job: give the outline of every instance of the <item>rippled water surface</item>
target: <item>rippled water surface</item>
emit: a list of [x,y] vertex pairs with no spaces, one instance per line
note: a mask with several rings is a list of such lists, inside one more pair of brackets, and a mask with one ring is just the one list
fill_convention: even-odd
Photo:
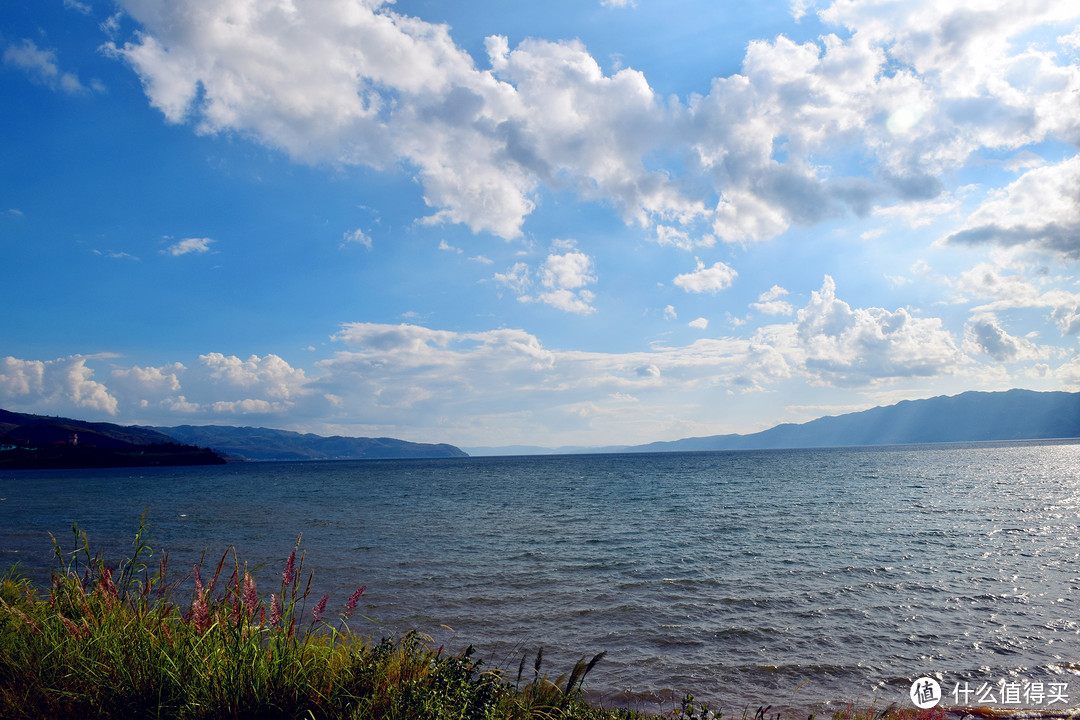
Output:
[[69,544],[71,521],[77,520],[94,545],[120,557],[146,509],[156,548],[170,549],[172,568],[189,567],[205,548],[215,562],[229,544],[251,564],[263,563],[264,590],[270,592],[299,533],[319,591],[342,603],[357,584],[367,584],[365,620],[353,628],[376,635],[416,628],[451,646],[476,645],[487,664],[516,669],[522,653],[543,646],[547,672],[561,675],[582,655],[608,651],[590,679],[591,690],[606,703],[661,710],[687,692],[733,711],[761,703],[800,709],[843,700],[905,702],[911,679],[930,673],[946,687],[1002,681],[1069,683],[1070,705],[1080,704],[1080,444],[1061,443],[900,448],[302,463],[247,463],[220,467],[0,473],[0,560],[45,579],[52,562],[48,531]]

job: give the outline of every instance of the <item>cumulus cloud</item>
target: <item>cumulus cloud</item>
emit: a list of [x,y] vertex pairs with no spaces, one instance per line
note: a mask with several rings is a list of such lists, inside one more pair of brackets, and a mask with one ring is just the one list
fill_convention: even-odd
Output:
[[[236,0],[122,1],[140,29],[133,38],[106,47],[138,72],[150,102],[172,122],[190,122],[202,133],[241,132],[304,162],[366,165],[384,170],[402,164],[414,169],[431,212],[425,223],[459,223],[506,238],[519,237],[541,186],[572,190],[582,198],[610,203],[628,223],[655,227],[656,241],[687,249],[723,241],[753,242],[846,213],[865,215],[876,207],[921,206],[907,215],[917,225],[948,211],[953,200],[940,201],[943,174],[959,168],[983,147],[1005,154],[1048,139],[1072,141],[1080,134],[1080,72],[1068,57],[1016,40],[1039,28],[1059,28],[1080,13],[1066,2],[1027,7],[1000,0],[974,8],[967,3],[915,0],[902,6],[835,2],[820,9],[819,18],[841,31],[799,44],[783,36],[750,42],[738,74],[714,79],[707,92],[686,98],[659,99],[642,73],[627,67],[607,75],[581,42],[528,39],[511,48],[505,36],[486,38],[487,70],[453,41],[448,28],[397,12],[384,0],[339,5],[301,2],[251,4]],[[960,232],[956,241],[1019,241],[989,220]],[[1050,249],[1068,241],[1048,223],[1032,227]],[[842,171],[848,157],[865,157],[865,167],[852,176]],[[660,172],[647,159],[667,157],[671,166]],[[798,19],[811,5],[799,0],[791,8]],[[1070,178],[1055,177],[1061,195]]]
[[790,293],[787,290],[779,286],[775,285],[770,289],[760,295],[757,302],[751,304],[751,307],[765,314],[772,315],[790,315],[794,313],[794,309],[792,305],[782,298]]
[[214,241],[209,238],[185,238],[171,245],[161,252],[176,257],[188,254],[200,254],[209,252],[211,243]]
[[597,281],[593,274],[593,260],[584,253],[575,251],[559,255],[555,254],[549,255],[540,271],[541,280],[544,286],[554,288],[576,289]]
[[714,294],[729,287],[737,276],[737,272],[725,263],[718,261],[708,268],[699,260],[695,271],[679,275],[674,278],[674,283],[688,292],[699,293],[709,292]]
[[250,355],[245,361],[238,357],[214,352],[199,356],[200,363],[208,372],[209,378],[221,387],[231,390],[239,390],[275,400],[287,401],[304,394],[307,381],[303,370],[291,367],[287,362],[277,355],[269,354],[261,358],[256,355]]
[[[516,329],[462,334],[409,325],[347,324],[333,338],[349,348],[320,363],[321,385],[334,384],[334,392],[350,398],[357,392],[370,403],[402,410],[407,400],[411,409],[450,416],[484,407],[484,412],[511,411],[514,401],[525,407],[560,405],[569,402],[598,402],[614,393],[628,393],[644,400],[653,391],[677,395],[717,386],[743,390],[764,388],[790,377],[805,377],[816,383],[843,386],[873,386],[908,378],[947,375],[970,362],[938,318],[920,318],[903,309],[853,308],[837,297],[834,281],[828,276],[793,322],[762,327],[749,338],[708,338],[680,347],[656,346],[647,351],[620,353],[565,351],[546,348],[537,337]],[[690,325],[704,329],[708,324],[701,318]]]
[[149,395],[165,396],[175,394],[181,390],[180,378],[187,369],[182,363],[177,362],[162,367],[144,367],[134,366],[130,368],[117,368],[112,371],[112,385],[122,387],[126,387],[130,394],[136,394],[144,399]]
[[[596,282],[593,259],[586,254],[576,250],[563,253],[552,252],[534,273],[525,262],[516,263],[504,273],[495,273],[494,279],[517,294],[520,302],[541,302],[567,312],[579,314],[590,314],[596,310],[591,304],[595,297],[594,293],[584,287]],[[533,286],[539,284],[539,291],[535,295],[529,294]]]
[[118,402],[103,383],[92,379],[94,372],[87,364],[91,357],[76,355],[71,357],[45,361],[19,359],[9,356],[0,360],[0,400],[5,408],[36,412],[46,408],[59,412],[82,410],[93,410],[113,415],[117,412]]
[[708,328],[709,320],[703,317],[699,317],[689,323],[688,322],[688,326],[696,329],[704,330]]
[[1062,335],[1073,335],[1080,334],[1080,297],[1076,303],[1067,304],[1054,308],[1052,315],[1053,321],[1057,324],[1061,331]]
[[807,372],[820,381],[838,385],[860,385],[887,379],[945,374],[951,373],[968,360],[961,352],[951,334],[944,329],[940,318],[918,318],[902,308],[890,312],[881,308],[852,308],[845,302],[837,298],[835,281],[827,275],[821,290],[813,292],[809,303],[797,312],[797,347],[802,351]]
[[123,3],[128,12],[144,28],[130,43],[108,45],[110,52],[129,63],[141,77],[150,102],[172,122],[194,122],[200,132],[242,131],[305,162],[357,163],[384,169],[402,160],[416,168],[427,204],[435,210],[426,223],[460,223],[507,238],[519,237],[523,220],[536,207],[532,195],[539,182],[565,182],[617,203],[629,220],[641,220],[650,213],[683,212],[694,206],[677,192],[664,174],[648,172],[640,158],[652,146],[651,133],[660,108],[641,74],[627,69],[607,77],[579,43],[529,40],[511,51],[503,38],[488,38],[491,70],[477,70],[469,54],[454,44],[448,28],[396,13],[384,2],[354,3],[346,9],[310,3],[249,6],[234,0],[188,0],[171,4]]
[[1080,331],[1080,293],[1059,288],[1064,279],[1052,276],[1041,266],[1033,268],[1028,263],[1014,257],[1013,251],[994,251],[991,260],[982,262],[957,276],[946,281],[959,292],[958,302],[969,302],[973,300],[986,301],[971,308],[974,313],[992,313],[1009,309],[1042,308],[1048,310],[1048,319],[1057,325],[1063,335],[1073,335]]
[[965,329],[965,350],[972,354],[983,353],[998,361],[1009,362],[1045,358],[1048,353],[1027,339],[1010,335],[1002,326],[998,318],[992,313],[979,313],[971,318]]
[[[913,378],[938,378],[964,372],[993,376],[1003,363],[1050,359],[1050,354],[1029,339],[1013,336],[995,314],[975,313],[959,339],[943,328],[940,317],[922,317],[910,310],[853,306],[839,297],[834,280],[828,277],[791,319],[751,330],[746,336],[702,337],[688,344],[669,346],[657,341],[644,349],[619,352],[594,352],[547,347],[536,335],[512,327],[469,332],[443,330],[415,324],[345,323],[332,335],[333,354],[299,368],[276,354],[240,356],[217,352],[204,353],[191,362],[173,362],[156,366],[125,365],[110,357],[75,356],[51,361],[4,359],[0,364],[0,403],[5,407],[96,414],[160,424],[227,421],[303,426],[326,423],[359,435],[366,432],[409,438],[520,442],[539,432],[556,442],[582,441],[583,433],[609,434],[611,422],[644,440],[657,437],[659,423],[677,422],[679,413],[696,406],[710,393],[739,393],[775,389],[795,378],[819,385],[870,389],[901,385]],[[563,260],[547,269],[570,286],[592,275],[584,266]],[[627,397],[636,398],[634,411],[622,415]],[[701,317],[688,324],[704,331],[709,326]],[[765,296],[788,297],[774,288]]]
[[9,45],[3,53],[3,60],[6,65],[21,69],[35,82],[55,90],[59,90],[71,94],[87,93],[87,89],[73,72],[60,71],[55,51],[40,49],[31,39],[23,39],[20,43]]
[[1059,256],[1070,261],[1080,258],[1080,195],[1075,191],[1080,184],[1080,154],[1055,165],[1037,167],[1026,172],[1004,189],[997,191],[972,214],[962,228],[946,237],[945,241],[952,244],[971,245],[1023,246]]

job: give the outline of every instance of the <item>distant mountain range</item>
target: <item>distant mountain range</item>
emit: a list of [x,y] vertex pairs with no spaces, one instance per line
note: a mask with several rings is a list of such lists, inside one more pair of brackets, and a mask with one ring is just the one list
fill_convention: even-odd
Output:
[[761,432],[744,435],[733,434],[683,439],[622,448],[622,452],[755,449],[851,446],[1066,438],[1080,438],[1080,393],[1042,392],[1015,389],[1003,392],[972,392],[912,401],[836,416],[824,417],[801,424],[783,424]]
[[67,418],[18,413],[0,410],[0,469],[28,469],[197,465],[222,464],[226,461],[213,451],[178,443],[174,438],[145,428],[125,427],[109,423],[95,423]]
[[0,410],[0,469],[104,467],[154,465],[216,464],[225,462],[225,457],[239,460],[385,459],[467,457],[466,453],[452,445],[418,443],[386,438],[327,437],[266,428],[218,426],[190,426],[164,427],[128,426]]
[[651,452],[825,447],[1066,438],[1080,438],[1080,393],[1011,390],[1003,392],[973,392],[898,403],[894,405],[841,415],[824,417],[801,424],[783,424],[761,432],[746,435],[734,434],[690,438],[632,446],[543,448],[534,446],[480,447],[465,448],[473,455],[515,455],[563,453]]
[[183,442],[208,447],[231,458],[246,460],[311,460],[334,459],[390,459],[468,457],[466,453],[453,445],[417,443],[388,438],[345,437],[337,436],[330,437],[264,428],[221,426],[184,426],[143,428],[164,434]]
[[[474,455],[690,451],[855,446],[957,442],[1080,438],[1080,393],[1011,390],[1004,392],[969,392],[901,403],[843,415],[824,417],[801,424],[783,424],[758,433],[717,435],[632,446],[547,448],[532,446],[467,448]],[[388,438],[328,437],[274,429],[224,426],[194,426],[158,427],[126,426],[0,411],[0,468],[20,467],[18,458],[30,463],[27,467],[85,467],[113,465],[221,463],[220,455],[242,460],[383,459],[467,457],[467,453],[453,445],[417,443]],[[33,459],[25,453],[26,448],[36,448]]]

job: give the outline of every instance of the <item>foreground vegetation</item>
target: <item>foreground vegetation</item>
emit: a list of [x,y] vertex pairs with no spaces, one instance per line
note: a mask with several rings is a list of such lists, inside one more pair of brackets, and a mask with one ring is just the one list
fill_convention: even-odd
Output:
[[[210,718],[407,719],[534,718],[632,719],[646,717],[636,711],[592,707],[582,699],[582,683],[604,653],[579,661],[566,676],[551,680],[541,674],[542,654],[522,659],[513,680],[496,669],[483,670],[471,647],[457,654],[434,648],[415,632],[375,643],[347,628],[365,588],[358,588],[337,614],[328,613],[326,595],[310,607],[312,576],[304,578],[299,543],[286,562],[280,583],[267,598],[259,593],[250,574],[233,553],[226,553],[210,573],[201,564],[173,582],[165,554],[152,574],[142,563],[151,553],[141,526],[132,557],[115,568],[91,553],[85,536],[75,528],[76,550],[65,553],[55,541],[57,565],[48,593],[42,593],[12,570],[0,583],[0,718]],[[845,709],[834,720],[880,720],[886,714],[902,720],[939,720],[926,713]],[[720,717],[686,698],[671,714],[687,719]],[[744,717],[773,720],[764,707]]]

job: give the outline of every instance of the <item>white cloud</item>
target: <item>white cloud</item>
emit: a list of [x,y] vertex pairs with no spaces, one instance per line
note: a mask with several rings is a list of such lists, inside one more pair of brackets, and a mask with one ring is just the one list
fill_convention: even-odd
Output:
[[113,251],[105,252],[95,249],[92,251],[95,255],[107,257],[111,259],[130,260],[138,262],[141,260],[138,257],[122,251]]
[[85,3],[80,2],[77,0],[63,0],[63,4],[65,8],[73,10],[82,14],[87,15],[92,11],[92,7]]
[[913,280],[909,277],[897,275],[883,274],[884,278],[889,281],[890,285],[895,288],[901,287],[912,284]]
[[31,39],[23,39],[21,43],[9,45],[3,53],[3,60],[6,65],[17,67],[24,71],[35,82],[55,90],[59,90],[71,94],[80,94],[88,92],[74,73],[60,71],[56,54],[53,50],[41,50]]
[[677,313],[675,307],[671,305],[667,305],[664,309],[663,314],[665,320],[674,320],[678,318]]
[[960,206],[963,199],[972,189],[966,187],[955,193],[943,193],[932,200],[910,201],[902,204],[875,208],[872,215],[892,221],[901,221],[909,227],[915,229],[928,226],[942,217],[957,210]]
[[197,413],[201,411],[201,406],[196,403],[189,402],[184,395],[179,395],[173,398],[169,398],[162,403],[162,407],[166,408],[170,412],[185,415]]
[[1045,165],[1047,161],[1042,157],[1029,151],[1022,151],[1005,163],[1005,168],[1012,172],[1020,172]]
[[550,254],[540,270],[540,277],[544,287],[555,288],[575,289],[596,282],[596,278],[593,274],[593,260],[586,254],[574,251],[563,254]]
[[[408,439],[514,443],[541,436],[554,445],[596,437],[610,441],[614,426],[628,438],[652,440],[661,432],[683,432],[687,414],[710,397],[780,388],[793,379],[825,386],[871,389],[900,388],[913,378],[934,380],[962,372],[998,383],[1005,376],[1000,364],[1049,359],[1052,353],[1008,332],[995,315],[975,314],[967,326],[962,348],[937,317],[920,317],[909,310],[853,307],[838,297],[835,284],[828,276],[792,320],[761,327],[742,337],[703,337],[682,347],[654,343],[646,349],[621,352],[594,352],[546,347],[538,337],[517,328],[458,333],[411,324],[347,323],[332,336],[335,352],[303,369],[274,354],[241,356],[209,351],[190,363],[174,362],[157,366],[120,366],[114,358],[79,356],[46,362],[8,358],[0,363],[1,406],[27,410],[86,411],[166,425],[178,422],[219,422],[243,418],[243,424],[292,425],[301,429],[320,423],[358,434],[389,435]],[[107,381],[93,380],[96,364],[111,368]],[[763,295],[768,303],[788,296],[775,287]],[[590,273],[551,271],[566,282]],[[709,324],[701,317],[688,325],[705,331]],[[1071,371],[1059,367],[1059,378]]]
[[307,381],[303,369],[293,369],[287,362],[277,355],[269,354],[262,358],[252,354],[246,361],[234,356],[213,352],[198,356],[202,365],[208,372],[210,380],[224,388],[241,389],[246,392],[255,391],[260,395],[276,400],[289,400],[304,393]]
[[1075,191],[1080,184],[1080,155],[1075,155],[1060,163],[1029,170],[1007,187],[992,194],[968,219],[964,227],[946,237],[946,242],[963,245],[989,244],[1008,247],[1021,245],[1072,260],[1080,259],[1080,195]]
[[[607,76],[580,42],[526,39],[512,49],[506,37],[492,36],[485,41],[490,69],[477,69],[470,55],[452,41],[449,28],[397,13],[389,2],[367,0],[342,7],[312,3],[247,3],[240,0],[180,0],[166,4],[126,0],[122,4],[142,29],[129,43],[108,46],[139,73],[150,101],[172,122],[193,122],[200,133],[239,132],[306,162],[413,168],[432,211],[427,223],[453,222],[506,238],[519,237],[542,184],[612,204],[628,223],[656,227],[656,241],[683,248],[707,246],[717,237],[733,243],[766,240],[796,225],[810,225],[851,212],[863,216],[880,206],[918,227],[950,211],[957,200],[943,193],[943,175],[960,168],[983,147],[1004,155],[1048,139],[1069,142],[1080,134],[1080,69],[1067,58],[1016,40],[1035,29],[1060,26],[1080,13],[1066,2],[1027,7],[1000,0],[987,5],[916,0],[903,6],[836,1],[818,15],[843,31],[799,44],[783,36],[749,42],[739,74],[714,79],[706,95],[659,99],[642,73],[625,67]],[[851,177],[841,170],[848,157],[864,157],[866,169]],[[672,158],[672,167],[656,171],[646,159]],[[812,5],[800,0],[790,6],[798,20]],[[1070,187],[1067,177],[1056,177],[1060,195]]]
[[220,401],[212,403],[211,408],[214,413],[230,415],[246,415],[253,414],[262,415],[282,413],[292,408],[291,404],[285,403],[275,403],[260,399],[247,398],[239,401]]
[[1064,304],[1053,309],[1052,318],[1061,331],[1062,335],[1075,335],[1080,334],[1080,298],[1077,298],[1077,302],[1072,304]]
[[809,9],[815,4],[813,0],[791,0],[790,6],[790,10],[792,17],[796,22],[800,22],[803,17],[805,17]]
[[790,315],[794,313],[794,309],[792,305],[782,298],[788,294],[788,291],[780,286],[774,285],[771,289],[760,295],[757,302],[751,304],[751,307],[763,313],[771,315]]
[[185,238],[167,247],[163,252],[164,253],[175,257],[193,253],[198,254],[205,253],[210,250],[210,244],[214,242],[211,238]]
[[1074,391],[1080,391],[1080,355],[1074,355],[1068,362],[1062,363],[1059,367],[1054,370],[1054,376],[1063,386]]
[[727,288],[732,284],[737,276],[737,272],[725,263],[718,261],[708,268],[699,260],[695,271],[679,275],[674,278],[674,283],[688,292],[701,293],[706,292],[715,293]]
[[708,328],[709,322],[705,317],[700,317],[688,323],[688,326],[692,328],[704,330]]
[[0,401],[6,409],[20,409],[30,412],[38,412],[46,408],[58,412],[72,412],[78,410],[94,410],[113,415],[117,412],[118,402],[105,385],[92,379],[94,371],[86,365],[91,356],[74,355],[70,357],[47,361],[23,360],[9,356],[0,360]]
[[705,234],[694,240],[687,231],[672,226],[660,224],[656,228],[656,239],[658,244],[672,246],[689,251],[699,247],[712,247],[716,241],[716,237],[711,234]]
[[853,308],[836,297],[835,281],[827,275],[821,290],[813,292],[809,303],[797,312],[797,347],[803,354],[807,373],[821,381],[838,385],[862,385],[887,379],[948,374],[969,360],[959,351],[951,334],[943,328],[940,318],[917,318],[902,308],[891,312],[880,308]]
[[494,278],[498,283],[507,287],[511,290],[519,295],[523,295],[527,293],[528,289],[531,285],[530,272],[528,264],[523,262],[517,262],[504,273],[495,273]]
[[1033,269],[1023,261],[1015,258],[1015,250],[996,250],[991,253],[991,260],[979,263],[956,278],[946,280],[960,293],[959,302],[969,302],[971,297],[988,301],[971,308],[974,313],[991,313],[1004,310],[1027,308],[1046,308],[1049,312],[1048,318],[1056,324],[1064,336],[1080,333],[1080,293],[1053,286],[1064,281],[1041,271],[1046,269],[1040,265]]
[[538,294],[535,299],[558,309],[575,314],[590,314],[596,311],[591,304],[595,297],[594,293],[585,289],[576,292],[563,288],[556,288]]
[[[368,235],[364,233],[362,229],[357,228],[351,231],[346,231],[343,235],[343,244],[352,243],[361,245],[370,250],[373,246],[372,240]],[[443,249],[441,245],[439,249]]]
[[628,220],[642,221],[650,214],[697,212],[695,204],[681,196],[664,174],[648,172],[640,158],[655,145],[653,131],[662,112],[640,73],[625,69],[608,78],[578,42],[525,41],[512,52],[499,37],[487,39],[493,71],[477,70],[469,54],[454,44],[446,27],[395,13],[383,2],[356,3],[345,9],[314,4],[249,6],[236,0],[189,0],[155,8],[130,0],[123,5],[144,30],[131,42],[107,47],[138,71],[150,101],[172,122],[195,121],[200,132],[242,131],[305,162],[357,163],[385,169],[401,159],[416,168],[427,204],[434,209],[428,223],[454,222],[507,238],[520,236],[522,221],[536,206],[531,196],[540,182],[568,181],[582,193],[616,201]]
[[591,305],[595,295],[583,286],[597,282],[593,273],[593,259],[582,252],[572,251],[562,254],[550,254],[539,271],[540,282],[547,290],[536,295],[538,300],[564,311],[579,314],[590,314],[596,310]]
[[523,262],[516,263],[505,273],[495,273],[494,279],[517,294],[520,302],[542,302],[564,311],[579,314],[590,314],[596,310],[591,304],[596,295],[585,286],[596,282],[592,258],[576,249],[565,253],[550,253],[535,274],[541,290],[534,295],[528,294],[534,284],[529,266]]
[[972,354],[983,352],[998,361],[1007,362],[1047,358],[1048,353],[1027,339],[1010,335],[1002,326],[998,318],[992,313],[983,312],[973,316],[965,328],[964,350]]
[[166,395],[175,394],[181,390],[180,377],[187,368],[181,363],[177,362],[161,367],[144,367],[134,366],[130,368],[117,368],[112,371],[112,382],[114,386],[127,387],[130,393],[135,394],[145,398],[147,394]]

